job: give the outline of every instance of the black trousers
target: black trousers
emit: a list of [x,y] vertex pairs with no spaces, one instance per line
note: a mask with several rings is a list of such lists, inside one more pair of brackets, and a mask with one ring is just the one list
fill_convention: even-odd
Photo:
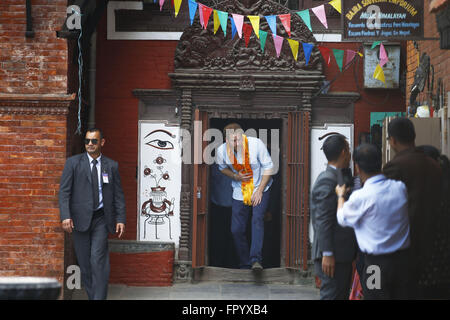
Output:
[[409,298],[409,284],[410,278],[408,268],[409,254],[409,250],[400,250],[390,254],[376,255],[365,254],[364,272],[361,283],[365,300],[400,300]]
[[348,262],[344,263],[336,262],[335,267],[335,273],[333,279],[324,274],[322,270],[322,259],[315,259],[314,268],[315,274],[319,277],[321,281],[320,294],[320,300],[347,300],[349,299],[351,283],[352,267],[352,263]]

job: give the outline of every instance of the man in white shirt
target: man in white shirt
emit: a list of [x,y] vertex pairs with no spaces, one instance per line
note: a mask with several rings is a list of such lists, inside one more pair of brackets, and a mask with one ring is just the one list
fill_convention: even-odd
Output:
[[404,182],[387,179],[381,172],[381,153],[375,145],[369,144],[362,144],[355,150],[354,157],[356,171],[359,175],[363,184],[363,188],[353,192],[346,202],[344,197],[346,192],[345,186],[336,186],[336,192],[338,199],[337,221],[340,225],[354,228],[357,241],[361,251],[365,254],[365,259],[362,283],[364,299],[406,299],[408,295],[408,249],[410,245],[409,230],[407,189]]
[[[262,270],[262,250],[264,234],[264,215],[267,209],[269,198],[269,191],[272,181],[271,177],[272,173],[273,163],[269,153],[263,142],[257,138],[244,136],[241,126],[235,123],[231,123],[224,128],[226,138],[226,142],[217,149],[216,161],[222,174],[224,174],[232,179],[233,196],[232,205],[232,218],[231,229],[235,245],[239,258],[239,262],[240,268],[245,269],[251,268],[256,271]],[[246,234],[248,219],[251,209],[252,211],[252,233],[250,249],[247,241]]]

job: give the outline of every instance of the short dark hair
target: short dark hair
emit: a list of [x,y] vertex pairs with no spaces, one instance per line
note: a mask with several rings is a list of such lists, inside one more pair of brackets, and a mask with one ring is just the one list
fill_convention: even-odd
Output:
[[103,133],[102,130],[98,128],[93,127],[88,129],[87,128],[86,133],[89,132],[99,132],[100,134],[100,139],[103,139],[104,135],[103,137]]
[[376,145],[368,143],[364,143],[357,147],[354,153],[353,159],[360,168],[363,171],[368,174],[373,174],[381,172],[382,164],[382,159],[380,150]]
[[322,148],[326,157],[328,161],[337,161],[342,151],[346,148],[347,144],[345,135],[339,134],[335,134],[328,137],[323,144]]
[[414,143],[416,135],[413,123],[409,119],[404,117],[399,117],[401,118],[396,118],[390,121],[388,125],[388,137],[392,137],[402,144],[407,144]]
[[236,123],[237,122],[233,122],[228,124],[224,127],[223,132],[224,136],[227,137],[227,131],[229,131],[233,132],[239,130],[243,130],[240,124]]

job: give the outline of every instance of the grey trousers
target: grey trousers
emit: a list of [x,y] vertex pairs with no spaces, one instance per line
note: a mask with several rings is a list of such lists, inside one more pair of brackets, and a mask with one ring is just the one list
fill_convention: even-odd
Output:
[[351,280],[352,270],[352,263],[340,263],[336,262],[335,267],[335,273],[333,279],[324,274],[322,270],[322,264],[321,259],[317,259],[314,263],[314,268],[315,274],[319,277],[321,281],[320,294],[320,300],[348,300],[350,295]]
[[108,243],[108,233],[104,216],[92,219],[89,229],[85,232],[73,231],[72,236],[76,255],[81,271],[81,281],[87,293],[89,300],[105,300],[107,296],[108,285],[110,269]]

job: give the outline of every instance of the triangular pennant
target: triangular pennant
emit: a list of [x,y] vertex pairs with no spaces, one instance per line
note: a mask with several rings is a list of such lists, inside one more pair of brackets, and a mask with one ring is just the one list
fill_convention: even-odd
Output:
[[371,49],[373,49],[381,43],[381,41],[377,41],[373,42],[373,43],[371,47]]
[[234,14],[232,14],[234,21],[238,34],[239,38],[242,38],[242,32],[244,16],[242,15],[232,13]]
[[193,0],[189,0],[189,7],[190,23],[192,26],[198,5],[197,2]]
[[231,17],[229,17],[230,21],[231,21],[232,33],[232,39],[234,39],[234,37],[237,31],[235,23],[233,18]]
[[159,0],[160,10],[161,12],[165,1],[166,0]]
[[326,47],[318,46],[318,48],[322,55],[324,60],[327,64],[329,67],[330,63],[330,49]]
[[333,0],[328,3],[335,8],[339,13],[342,13],[341,4],[341,0]]
[[311,9],[323,25],[328,29],[327,21],[325,11],[324,5],[320,5],[320,6],[315,7]]
[[381,43],[380,48],[380,52],[379,56],[380,58],[380,66],[382,67],[389,61],[386,50],[385,49],[383,44]]
[[248,17],[250,21],[254,31],[257,37],[259,38],[259,32],[260,18],[261,17],[257,16],[250,15],[246,17]]
[[203,15],[203,23],[204,29],[207,29],[208,22],[211,14],[213,11],[213,9],[209,7],[203,5],[202,7]]
[[302,11],[296,12],[302,19],[306,25],[309,29],[311,32],[312,30],[310,19],[310,14],[308,9]]
[[278,15],[283,25],[289,36],[290,38],[291,36],[291,19],[290,14],[285,14],[281,15]]
[[252,26],[250,24],[246,23],[243,26],[243,30],[245,42],[246,47],[248,47],[248,45],[252,31]]
[[220,22],[217,10],[213,10],[213,14],[214,28],[214,33],[215,35],[220,26]]
[[262,30],[259,31],[260,35],[260,44],[262,52],[264,53],[264,51],[266,40],[268,34],[269,33]]
[[220,22],[224,35],[226,36],[227,23],[228,19],[228,12],[218,11],[217,11]]
[[306,64],[304,65],[308,65],[309,61],[314,45],[309,43],[302,43],[303,51],[304,51]]
[[204,28],[204,24],[203,13],[204,12],[203,9],[204,5],[200,3],[198,3],[199,11],[199,18],[201,26]]
[[274,35],[272,35],[273,37],[274,42],[276,50],[277,56],[278,58],[280,55],[283,43],[284,38],[280,36]]
[[342,72],[343,62],[344,54],[344,50],[336,49],[332,49],[332,50],[334,54],[335,59],[340,71]]
[[289,39],[287,39],[291,48],[292,53],[295,60],[297,61],[299,48],[299,42],[295,40]]
[[182,0],[174,0],[174,8],[175,12],[175,16],[176,18],[179,12],[180,7],[182,2]]
[[276,19],[276,15],[272,15],[268,16],[265,16],[265,17],[267,21],[271,31],[273,35],[275,35],[277,34]]
[[345,66],[348,66],[353,60],[356,54],[356,52],[352,50],[347,49],[346,52],[346,59]]
[[385,83],[385,77],[384,72],[381,66],[378,64],[374,72],[373,77],[374,78]]

